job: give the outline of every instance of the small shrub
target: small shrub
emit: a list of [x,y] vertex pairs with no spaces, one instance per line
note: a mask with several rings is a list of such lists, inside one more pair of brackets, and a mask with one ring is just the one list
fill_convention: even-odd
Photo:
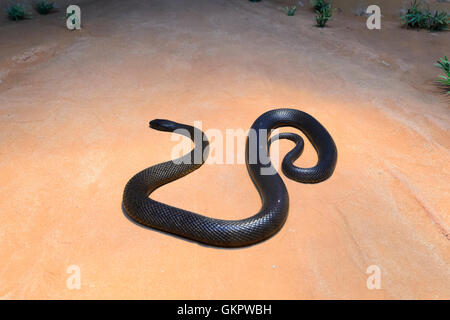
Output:
[[418,29],[425,28],[431,31],[438,31],[447,30],[447,26],[449,22],[449,17],[446,11],[441,12],[437,10],[433,13],[428,9],[424,11],[422,9],[422,5],[421,1],[414,0],[406,14],[401,17],[403,24],[408,28],[413,28]]
[[36,10],[39,14],[44,15],[48,14],[55,9],[55,3],[53,2],[49,2],[45,0],[40,0],[36,2],[35,6]]
[[439,60],[435,65],[437,67],[443,70],[445,74],[446,75],[439,75],[439,79],[437,81],[447,90],[447,94],[449,94],[450,96],[450,62],[447,58],[447,56],[444,57],[446,58],[440,58],[440,62]]
[[315,0],[313,6],[315,12],[318,12],[322,11],[325,7],[331,7],[331,4],[327,2],[324,0]]
[[410,7],[405,15],[401,17],[402,22],[408,27],[411,28],[423,28],[426,24],[426,16],[422,11],[420,7],[421,7],[421,2],[416,0],[414,0]]
[[15,3],[17,4],[11,4],[8,8],[7,6],[7,11],[9,19],[16,21],[26,19],[28,16],[24,5],[20,3]]
[[436,10],[433,16],[429,10],[427,14],[428,18],[428,29],[431,31],[440,31],[447,30],[447,26],[449,22],[449,17],[448,13],[444,11],[440,12]]
[[289,6],[285,8],[285,11],[288,16],[294,16],[295,14],[295,12],[297,8],[296,6],[289,7]]
[[331,17],[332,15],[332,11],[331,4],[327,3],[324,4],[326,5],[321,6],[319,10],[316,10],[316,20],[317,26],[323,28]]

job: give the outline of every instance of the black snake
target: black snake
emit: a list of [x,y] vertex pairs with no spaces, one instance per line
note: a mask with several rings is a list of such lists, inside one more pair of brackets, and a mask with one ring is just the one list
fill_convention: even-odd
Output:
[[[211,245],[225,247],[237,247],[250,245],[261,241],[273,235],[280,230],[286,220],[289,206],[288,192],[279,174],[273,169],[269,156],[270,143],[277,139],[288,139],[295,142],[296,146],[282,160],[282,170],[288,178],[304,183],[318,183],[330,177],[334,170],[337,159],[337,151],[334,141],[327,131],[318,121],[308,114],[294,109],[275,109],[262,114],[253,124],[250,131],[254,133],[254,140],[247,137],[246,158],[248,172],[261,197],[262,203],[261,209],[253,216],[240,220],[225,220],[212,218],[178,208],[150,199],[149,195],[159,187],[184,176],[199,168],[207,158],[202,156],[208,145],[208,140],[202,131],[194,127],[167,120],[154,120],[150,122],[150,127],[157,130],[180,133],[194,140],[195,146],[191,152],[178,159],[169,161],[152,166],[138,173],[129,180],[123,193],[123,207],[129,217],[141,224],[186,238]],[[313,168],[297,168],[293,163],[302,153],[304,144],[300,136],[293,133],[283,133],[269,140],[271,130],[286,126],[294,127],[302,131],[313,145],[318,155],[318,162]],[[193,139],[197,135],[202,139]]]

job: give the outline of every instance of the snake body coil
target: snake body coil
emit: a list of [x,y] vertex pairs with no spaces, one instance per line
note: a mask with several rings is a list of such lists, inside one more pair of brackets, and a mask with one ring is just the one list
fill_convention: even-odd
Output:
[[[334,170],[337,159],[337,150],[333,139],[324,127],[309,114],[294,109],[275,109],[262,114],[253,124],[251,132],[255,132],[254,139],[247,138],[246,153],[247,168],[250,176],[260,194],[262,202],[261,209],[253,216],[240,220],[225,220],[212,218],[178,208],[150,199],[149,195],[156,189],[163,185],[180,178],[199,168],[206,159],[201,155],[209,147],[205,134],[196,128],[167,120],[152,120],[149,126],[157,130],[180,133],[193,139],[195,146],[193,150],[181,158],[152,166],[138,173],[130,179],[125,188],[123,196],[123,207],[129,217],[141,224],[186,238],[211,245],[225,247],[237,247],[250,245],[261,241],[273,235],[280,230],[286,220],[289,207],[289,197],[284,183],[272,166],[269,156],[269,144],[276,139],[288,139],[295,142],[296,146],[283,158],[282,169],[286,177],[302,183],[318,183],[330,177]],[[302,154],[304,143],[300,136],[293,133],[283,133],[269,140],[271,130],[287,126],[292,126],[302,131],[311,142],[319,156],[316,166],[309,168],[296,167],[292,163]],[[195,135],[202,139],[194,139]]]

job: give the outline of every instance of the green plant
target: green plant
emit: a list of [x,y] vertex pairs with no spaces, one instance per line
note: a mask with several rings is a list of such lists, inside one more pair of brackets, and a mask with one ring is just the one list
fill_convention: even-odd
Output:
[[55,10],[55,3],[53,2],[49,2],[45,0],[40,0],[36,2],[35,7],[38,13],[42,15],[44,15],[49,14],[54,8]]
[[325,5],[321,6],[319,10],[316,10],[316,20],[317,26],[322,28],[326,26],[327,21],[331,18],[332,14],[332,9],[331,4],[327,3]]
[[448,13],[444,11],[440,12],[436,10],[433,16],[429,10],[427,13],[427,18],[428,24],[427,26],[430,31],[440,31],[447,30],[447,26],[449,22],[449,17]]
[[11,4],[7,9],[8,16],[11,20],[15,20],[16,21],[26,19],[28,16],[24,5],[19,3],[14,3],[16,4]]
[[287,6],[285,9],[286,14],[289,16],[294,16],[295,12],[297,8],[296,6],[292,6],[292,7]]
[[420,7],[421,7],[421,2],[416,0],[413,0],[415,1],[411,3],[411,7],[408,9],[406,14],[400,17],[402,21],[407,27],[412,28],[423,28],[426,24],[426,16],[422,11]]
[[420,1],[414,0],[405,15],[401,16],[401,20],[406,27],[419,29],[420,28],[426,28],[432,31],[438,31],[447,30],[447,26],[449,22],[449,17],[446,11],[439,12],[437,9],[434,14],[428,9],[422,12],[422,2]]
[[443,57],[445,58],[440,58],[440,62],[439,60],[435,65],[437,67],[441,69],[445,72],[445,75],[439,75],[439,79],[437,81],[447,90],[447,94],[450,94],[450,62],[447,58],[447,56]]
[[327,2],[324,0],[315,0],[313,6],[315,12],[319,12],[323,10],[324,8],[329,7],[330,7],[331,10],[331,4]]

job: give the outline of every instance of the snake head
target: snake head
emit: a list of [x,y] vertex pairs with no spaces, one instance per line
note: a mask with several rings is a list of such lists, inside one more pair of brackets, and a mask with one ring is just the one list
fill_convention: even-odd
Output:
[[151,128],[160,131],[172,132],[176,130],[179,126],[177,123],[169,120],[159,119],[155,119],[149,122],[150,129]]

